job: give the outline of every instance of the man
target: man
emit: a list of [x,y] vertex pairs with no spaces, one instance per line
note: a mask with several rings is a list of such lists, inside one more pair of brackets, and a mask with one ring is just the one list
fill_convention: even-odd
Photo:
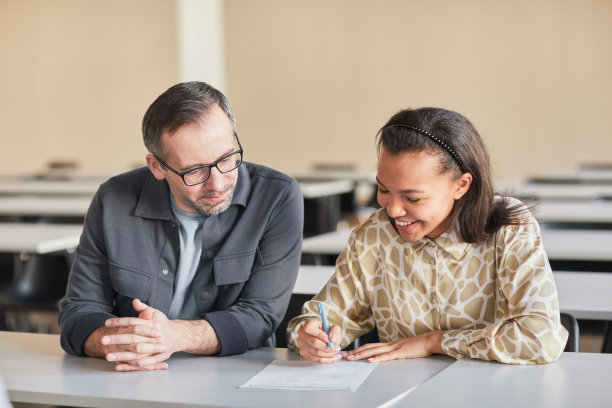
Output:
[[292,178],[263,166],[242,162],[243,151],[235,131],[235,119],[228,101],[222,93],[201,81],[174,85],[157,98],[143,116],[143,138],[148,151],[145,167],[112,178],[100,186],[88,211],[65,296],[61,301],[59,319],[62,347],[70,354],[102,357],[115,362],[117,371],[165,369],[170,355],[178,351],[209,355],[227,355],[241,353],[251,348],[274,345],[274,332],[284,315],[299,268],[303,224],[303,199],[298,185]]

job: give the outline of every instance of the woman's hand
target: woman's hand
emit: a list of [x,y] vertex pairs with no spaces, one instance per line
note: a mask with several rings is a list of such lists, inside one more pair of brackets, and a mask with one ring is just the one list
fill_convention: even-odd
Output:
[[380,362],[398,359],[421,358],[430,356],[433,354],[444,354],[441,344],[442,336],[445,331],[433,331],[413,337],[398,340],[386,343],[372,343],[366,344],[351,351],[344,357],[348,360],[355,360],[368,359],[369,362]]
[[[308,320],[298,331],[297,343],[300,355],[304,358],[311,361],[319,363],[333,363],[341,358],[340,352],[341,331],[340,327],[335,325],[331,326],[329,338],[324,332],[322,323],[317,320]],[[333,349],[329,349],[329,341],[333,342]]]

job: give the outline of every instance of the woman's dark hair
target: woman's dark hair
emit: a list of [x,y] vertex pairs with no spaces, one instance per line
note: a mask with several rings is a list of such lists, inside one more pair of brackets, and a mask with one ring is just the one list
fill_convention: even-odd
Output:
[[457,221],[459,234],[465,242],[481,242],[505,225],[514,225],[524,223],[530,211],[521,204],[510,204],[507,195],[496,200],[488,151],[478,133],[469,120],[459,113],[443,109],[426,107],[424,108],[403,110],[393,115],[377,134],[377,150],[379,155],[383,148],[391,154],[426,151],[440,157],[440,174],[453,171],[458,179],[465,172],[472,173],[472,183],[467,192],[455,202],[451,215]]

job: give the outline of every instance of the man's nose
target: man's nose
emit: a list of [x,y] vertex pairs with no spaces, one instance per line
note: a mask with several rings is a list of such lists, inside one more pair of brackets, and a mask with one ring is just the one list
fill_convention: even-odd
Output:
[[204,184],[209,190],[219,191],[223,190],[224,186],[224,174],[219,171],[215,166],[210,169],[210,174],[208,179]]

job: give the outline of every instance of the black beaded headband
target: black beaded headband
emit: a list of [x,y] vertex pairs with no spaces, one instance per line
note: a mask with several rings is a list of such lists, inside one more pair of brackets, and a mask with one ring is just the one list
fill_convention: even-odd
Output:
[[458,154],[446,143],[437,137],[430,133],[418,127],[406,124],[391,124],[384,127],[386,128],[390,127],[394,127],[407,128],[416,131],[426,136],[437,144],[450,154],[450,155],[456,162],[462,171],[464,173],[468,172]]

